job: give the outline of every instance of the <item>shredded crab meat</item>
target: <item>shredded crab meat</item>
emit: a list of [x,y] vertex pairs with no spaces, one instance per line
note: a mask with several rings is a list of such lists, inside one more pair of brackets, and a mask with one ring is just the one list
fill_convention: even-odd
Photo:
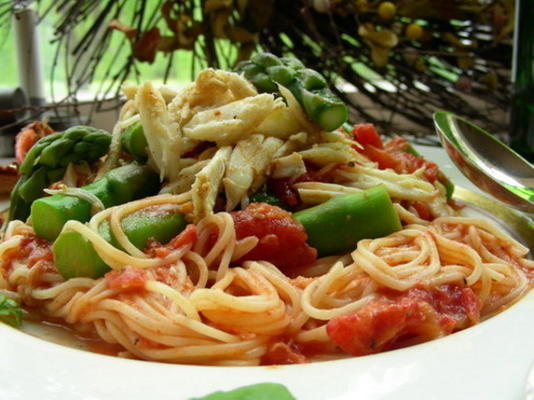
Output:
[[303,159],[301,154],[294,152],[292,154],[274,159],[271,162],[271,176],[276,179],[277,178],[284,178],[297,177],[302,175],[306,173],[306,167]]
[[[191,191],[193,211],[189,219],[197,221],[204,216],[211,215],[215,209],[230,211],[249,202],[249,196],[261,189],[268,179],[289,179],[304,205],[319,204],[333,197],[356,192],[384,183],[393,200],[399,202],[403,200],[424,202],[433,217],[450,215],[454,212],[446,200],[443,187],[437,182],[433,184],[424,179],[424,169],[418,170],[411,174],[399,174],[392,170],[378,170],[377,164],[355,149],[362,148],[353,137],[341,129],[329,132],[322,130],[309,119],[294,96],[286,87],[278,86],[281,98],[265,93],[259,94],[253,85],[240,74],[208,68],[200,72],[194,82],[178,90],[166,87],[155,88],[149,83],[122,87],[127,100],[121,114],[122,132],[127,121],[141,120],[149,146],[149,162],[160,174],[165,183],[160,192],[177,194]],[[316,168],[334,166],[329,175],[329,182],[294,182],[296,178],[306,174],[310,164]],[[408,206],[404,213],[413,213],[413,207]]]
[[213,210],[218,192],[232,151],[231,146],[226,146],[219,149],[214,156],[200,172],[196,175],[195,180],[192,186],[192,200],[194,208],[193,213],[194,222],[197,222],[203,218],[213,214]]
[[226,175],[223,181],[227,198],[226,210],[229,211],[234,209],[247,195],[249,190],[260,183],[261,184],[265,178],[272,156],[282,144],[282,140],[275,138],[266,138],[262,135],[253,135],[247,139],[242,140],[236,145],[232,153],[226,173]]
[[251,83],[238,74],[209,68],[200,72],[195,81],[176,94],[168,108],[177,122],[184,125],[198,112],[217,107],[248,97],[257,96],[257,91]]
[[272,112],[276,109],[284,106],[282,99],[275,100],[272,94],[265,93],[235,101],[218,107],[196,113],[191,119],[183,128],[185,135],[193,139],[216,142],[221,145],[234,144],[250,135],[254,128],[258,125]]
[[181,130],[179,126],[171,122],[171,117],[167,109],[164,98],[158,90],[154,88],[150,82],[145,82],[137,91],[135,98],[136,105],[139,110],[141,121],[146,139],[148,143],[149,159],[152,165],[159,171],[161,179],[166,178],[171,180],[175,179],[179,172],[179,164],[181,149]]

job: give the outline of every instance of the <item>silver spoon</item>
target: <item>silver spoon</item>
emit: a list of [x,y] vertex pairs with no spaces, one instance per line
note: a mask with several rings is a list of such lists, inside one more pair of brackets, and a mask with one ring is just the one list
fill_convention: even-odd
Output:
[[503,143],[481,128],[463,118],[446,111],[438,111],[433,115],[436,131],[443,145],[449,156],[464,175],[480,189],[513,207],[527,213],[534,213],[534,166]]

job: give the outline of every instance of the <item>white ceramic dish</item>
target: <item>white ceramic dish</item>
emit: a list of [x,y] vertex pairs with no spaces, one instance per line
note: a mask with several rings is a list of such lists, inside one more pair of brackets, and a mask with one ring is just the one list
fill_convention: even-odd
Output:
[[[100,400],[107,399],[150,400],[179,400],[198,397],[217,390],[229,390],[240,386],[263,382],[278,382],[284,384],[298,400],[329,399],[394,399],[398,400],[429,399],[478,399],[493,400],[522,399],[526,397],[529,368],[534,361],[534,291],[504,312],[476,326],[441,339],[408,348],[370,356],[318,363],[278,367],[253,367],[233,368],[184,366],[120,359],[86,352],[54,344],[0,324],[0,400],[26,399],[47,400]],[[460,185],[474,189],[454,168],[440,149],[422,148],[422,153],[435,162]]]

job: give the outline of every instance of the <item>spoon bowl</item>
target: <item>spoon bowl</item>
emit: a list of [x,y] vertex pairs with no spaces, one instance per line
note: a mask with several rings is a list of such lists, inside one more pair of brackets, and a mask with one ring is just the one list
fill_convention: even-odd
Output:
[[440,111],[433,114],[436,131],[443,145],[449,156],[464,175],[480,189],[512,207],[527,213],[534,213],[534,166],[495,137],[476,125],[463,118],[449,112]]

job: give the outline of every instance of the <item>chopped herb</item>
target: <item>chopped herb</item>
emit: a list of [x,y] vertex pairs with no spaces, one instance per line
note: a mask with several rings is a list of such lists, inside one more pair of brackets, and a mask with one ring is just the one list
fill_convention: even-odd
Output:
[[283,208],[285,208],[284,204],[279,198],[272,194],[264,191],[260,192],[257,192],[252,195],[248,198],[251,203],[265,203]]
[[16,301],[7,297],[3,295],[0,295],[0,322],[8,324],[14,327],[20,327],[22,320],[22,310],[19,305]]

